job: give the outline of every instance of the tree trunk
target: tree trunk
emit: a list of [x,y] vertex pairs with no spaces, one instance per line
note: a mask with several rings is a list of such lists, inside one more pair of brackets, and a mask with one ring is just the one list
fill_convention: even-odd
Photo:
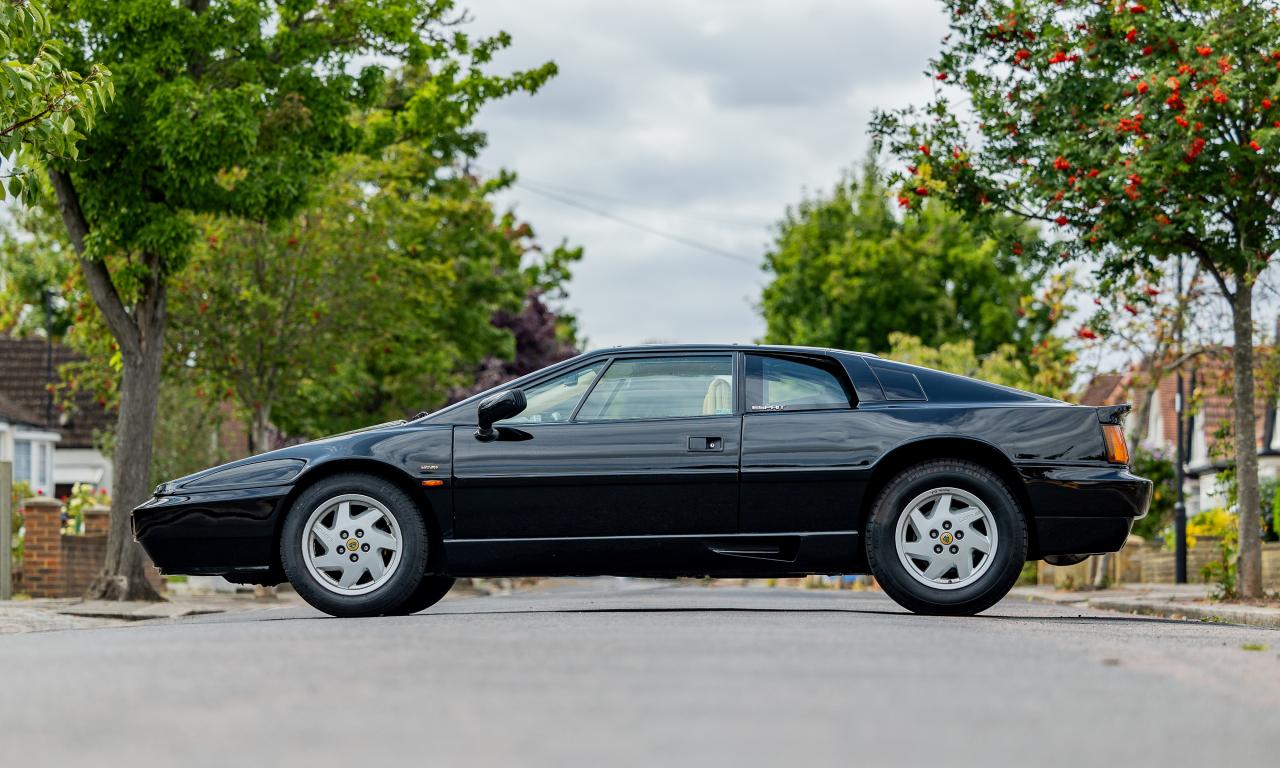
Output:
[[251,450],[255,453],[261,453],[272,449],[271,444],[270,405],[259,405],[254,407],[252,417]]
[[99,599],[138,600],[157,600],[161,599],[145,576],[149,562],[141,548],[133,539],[130,520],[131,510],[151,496],[151,459],[163,354],[162,344],[163,326],[155,336],[147,340],[141,359],[124,358],[114,456],[113,497],[106,558],[103,570],[89,588],[89,596]]
[[113,472],[113,495],[104,568],[90,587],[87,597],[103,599],[136,600],[158,600],[162,599],[146,578],[147,558],[132,536],[130,511],[150,496],[152,446],[163,356],[163,339],[166,320],[165,281],[158,258],[142,256],[148,272],[141,281],[132,313],[126,309],[107,268],[101,261],[85,257],[85,240],[90,228],[81,208],[71,175],[51,168],[49,176],[68,235],[76,252],[87,286],[120,348],[123,364]]
[[1233,373],[1233,428],[1237,479],[1237,501],[1239,532],[1238,582],[1241,596],[1247,598],[1262,597],[1261,549],[1257,442],[1256,437],[1252,304],[1252,283],[1241,279],[1232,298],[1234,344],[1232,353]]

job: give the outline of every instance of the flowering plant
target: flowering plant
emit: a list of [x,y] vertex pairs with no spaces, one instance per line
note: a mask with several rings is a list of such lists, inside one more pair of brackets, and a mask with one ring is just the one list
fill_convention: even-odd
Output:
[[111,501],[106,489],[95,489],[92,485],[85,483],[78,483],[73,486],[71,494],[63,499],[65,507],[64,514],[63,532],[69,534],[84,534],[84,509],[93,506],[109,506]]

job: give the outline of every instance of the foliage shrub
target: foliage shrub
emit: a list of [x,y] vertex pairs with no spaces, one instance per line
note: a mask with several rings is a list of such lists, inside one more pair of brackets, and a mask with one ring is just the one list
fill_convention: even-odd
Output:
[[[1154,540],[1172,523],[1176,499],[1176,480],[1174,463],[1161,452],[1154,452],[1134,446],[1131,467],[1134,474],[1152,480],[1154,486],[1150,509],[1146,517],[1135,522],[1132,532],[1146,540]],[[1173,534],[1171,530],[1165,534],[1166,546],[1172,546]]]
[[[1197,537],[1223,538],[1237,530],[1237,517],[1225,509],[1216,507],[1197,514],[1188,519],[1186,529],[1187,545],[1189,549],[1197,544]],[[1174,549],[1174,527],[1170,524],[1163,530],[1164,546],[1168,549]]]
[[13,483],[11,490],[11,507],[12,511],[11,526],[11,542],[13,562],[15,566],[21,563],[24,552],[24,530],[22,516],[19,511],[19,501],[33,496],[30,483],[24,480]]

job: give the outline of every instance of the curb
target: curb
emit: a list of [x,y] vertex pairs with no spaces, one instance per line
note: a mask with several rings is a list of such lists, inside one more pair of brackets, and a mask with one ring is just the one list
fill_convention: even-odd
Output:
[[1247,606],[1205,605],[1182,603],[1166,603],[1117,598],[1090,599],[1086,605],[1097,609],[1177,619],[1184,619],[1235,624],[1280,629],[1280,611]]

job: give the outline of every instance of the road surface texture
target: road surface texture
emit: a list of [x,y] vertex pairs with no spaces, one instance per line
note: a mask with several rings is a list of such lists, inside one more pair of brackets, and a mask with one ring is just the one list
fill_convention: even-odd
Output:
[[880,594],[681,586],[658,582],[600,580],[508,596],[448,600],[427,613],[402,618],[335,620],[299,607],[106,628],[0,636],[0,753],[4,766],[536,766],[885,766],[1276,765],[1280,757],[1280,631],[1137,617],[1008,600],[977,619],[908,616]]

